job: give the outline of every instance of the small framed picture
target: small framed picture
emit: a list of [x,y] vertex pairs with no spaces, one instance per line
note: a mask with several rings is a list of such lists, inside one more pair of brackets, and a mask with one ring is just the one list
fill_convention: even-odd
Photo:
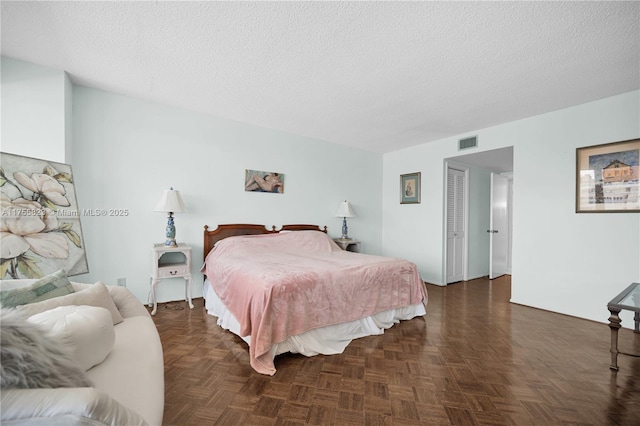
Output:
[[576,151],[576,213],[603,213],[626,212],[640,212],[640,170],[639,166],[640,154],[640,139],[637,139],[579,148]]
[[275,172],[269,172],[245,169],[245,191],[252,192],[263,192],[280,194],[284,193],[284,174]]
[[404,174],[400,176],[400,204],[416,204],[421,202],[421,172],[416,172],[414,173]]

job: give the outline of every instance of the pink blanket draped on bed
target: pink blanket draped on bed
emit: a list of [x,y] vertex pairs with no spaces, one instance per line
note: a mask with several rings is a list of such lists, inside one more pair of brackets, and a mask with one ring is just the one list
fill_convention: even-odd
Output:
[[259,373],[273,375],[276,371],[269,350],[273,344],[315,328],[356,320],[383,311],[419,303],[426,300],[421,280],[415,264],[405,260],[347,252],[340,249],[326,234],[316,231],[297,231],[285,233],[231,237],[218,242],[212,251],[207,255],[203,269],[217,295],[240,323],[242,335],[251,337],[249,352],[252,367]]

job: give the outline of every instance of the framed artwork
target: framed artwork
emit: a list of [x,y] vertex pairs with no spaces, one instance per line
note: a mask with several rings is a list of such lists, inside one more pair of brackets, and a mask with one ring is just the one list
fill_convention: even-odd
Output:
[[579,148],[576,151],[576,213],[640,212],[640,184],[639,177],[640,139],[629,140]]
[[416,172],[414,173],[404,174],[400,176],[400,204],[416,204],[421,202],[421,189],[420,185],[421,181],[421,172]]
[[68,276],[88,273],[88,267],[82,234],[79,212],[71,167],[70,165],[0,152],[0,199],[1,203],[0,220],[0,248],[1,252],[0,271],[0,279],[40,278],[63,268]]
[[284,174],[280,173],[251,170],[247,169],[245,172],[245,191],[254,192],[278,193],[280,194],[284,193]]

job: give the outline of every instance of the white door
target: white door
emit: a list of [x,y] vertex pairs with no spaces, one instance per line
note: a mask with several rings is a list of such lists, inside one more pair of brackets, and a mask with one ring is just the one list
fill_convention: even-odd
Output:
[[466,178],[465,172],[457,169],[448,168],[447,175],[447,261],[446,284],[465,280],[464,274],[466,238],[465,232]]
[[508,178],[492,172],[491,177],[491,196],[490,229],[486,231],[490,233],[490,267],[489,278],[493,279],[507,273],[509,262],[509,226],[508,203],[509,183]]

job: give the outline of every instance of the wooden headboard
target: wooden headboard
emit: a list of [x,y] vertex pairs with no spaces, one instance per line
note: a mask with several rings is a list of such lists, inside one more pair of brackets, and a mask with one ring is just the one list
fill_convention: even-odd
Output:
[[224,224],[219,226],[215,229],[210,231],[207,225],[204,226],[204,259],[214,246],[216,242],[225,238],[233,236],[246,235],[266,234],[277,233],[281,231],[290,231],[313,230],[319,231],[327,233],[327,227],[320,228],[319,226],[306,224],[295,224],[283,225],[280,230],[276,230],[275,225],[268,229],[263,225],[253,224]]

